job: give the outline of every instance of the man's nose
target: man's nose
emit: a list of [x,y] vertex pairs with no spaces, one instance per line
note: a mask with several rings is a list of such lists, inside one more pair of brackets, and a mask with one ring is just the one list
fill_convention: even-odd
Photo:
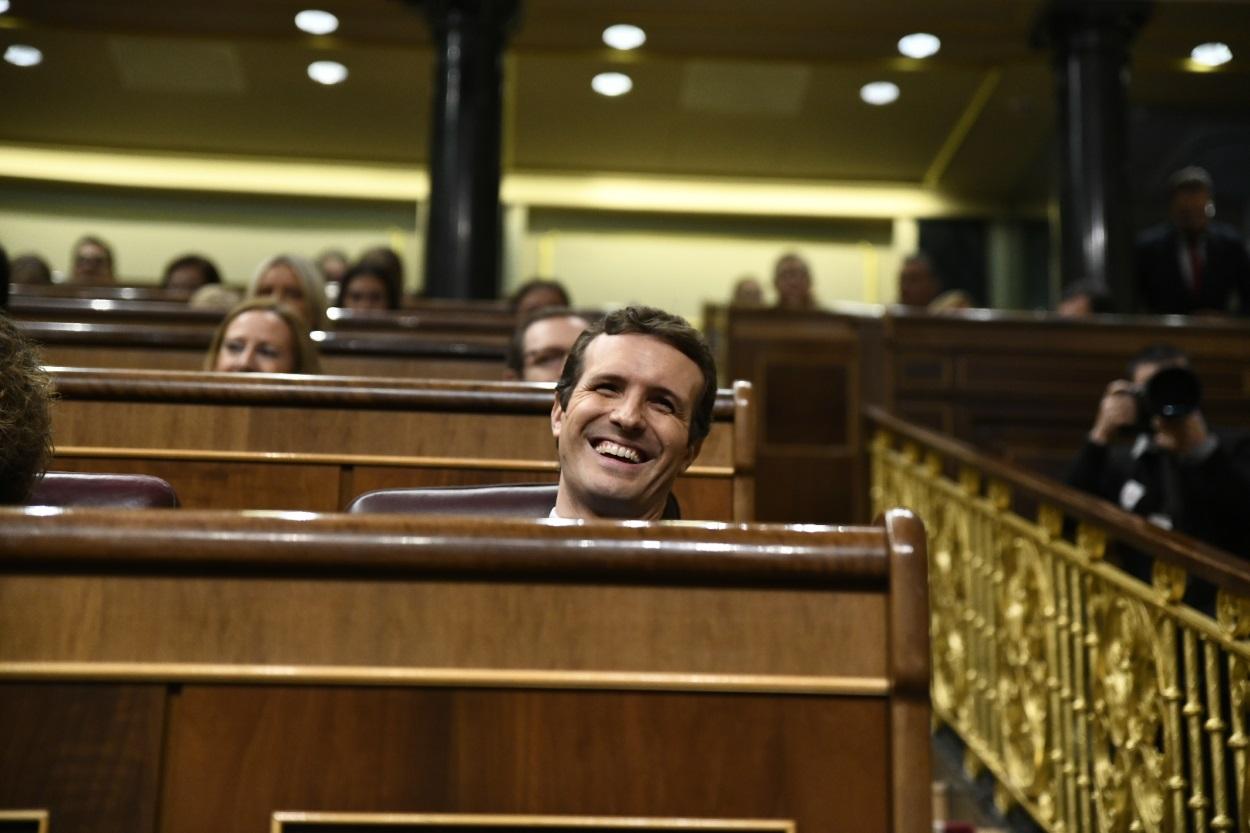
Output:
[[626,395],[618,399],[612,413],[612,421],[623,428],[630,429],[639,427],[642,423],[643,403],[640,396]]

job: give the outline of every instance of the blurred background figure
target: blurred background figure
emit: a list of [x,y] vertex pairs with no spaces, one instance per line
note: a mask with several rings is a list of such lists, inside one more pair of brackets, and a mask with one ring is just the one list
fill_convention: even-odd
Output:
[[755,277],[745,276],[735,282],[730,303],[736,307],[764,307],[764,298],[762,285]]
[[539,382],[557,382],[568,354],[577,338],[591,322],[563,307],[546,307],[531,313],[517,328],[509,345],[504,379]]
[[43,285],[52,284],[52,269],[45,260],[37,255],[31,254],[25,254],[13,258],[10,267],[10,279],[12,283]]
[[221,278],[217,267],[206,257],[196,254],[187,254],[174,259],[166,266],[162,276],[162,288],[186,291],[189,294],[208,284],[221,284]]
[[1056,308],[1056,313],[1062,318],[1084,318],[1092,315],[1111,313],[1115,312],[1110,296],[1100,287],[1091,281],[1079,280],[1071,283],[1064,289],[1061,300]]
[[366,265],[381,271],[388,276],[388,280],[400,291],[402,307],[402,295],[405,284],[404,264],[402,259],[397,252],[387,246],[379,246],[368,249],[362,254],[357,263],[361,265]]
[[349,262],[345,253],[338,249],[329,249],[322,252],[316,259],[316,264],[327,284],[339,283],[349,268]]
[[518,321],[523,321],[531,312],[548,307],[561,307],[566,308],[571,306],[571,300],[568,292],[562,284],[554,279],[532,278],[516,288],[509,299],[510,309],[516,314]]
[[282,254],[267,259],[260,264],[246,293],[246,298],[272,297],[277,300],[288,304],[302,316],[310,329],[319,329],[324,326],[326,303],[323,283],[314,265],[303,257],[287,254]]
[[899,272],[898,289],[898,303],[904,306],[926,308],[938,298],[942,290],[942,283],[928,257],[920,252],[906,257]]
[[72,250],[68,283],[82,285],[107,285],[115,283],[115,261],[111,247],[98,237],[88,235],[78,239]]
[[221,284],[208,284],[195,291],[189,298],[188,303],[190,307],[201,309],[218,309],[229,310],[242,300],[242,293],[237,289]]
[[774,267],[774,285],[777,295],[776,307],[783,309],[812,309],[816,306],[812,291],[812,279],[810,269],[806,261],[796,253],[786,253],[779,258]]
[[312,374],[320,372],[319,358],[306,324],[290,306],[273,298],[253,298],[238,305],[228,313],[214,334],[204,365],[205,370],[224,372],[299,373]]
[[1212,222],[1215,213],[1212,178],[1202,167],[1188,167],[1174,173],[1168,182],[1169,198],[1168,221],[1145,231],[1136,241],[1134,267],[1140,301],[1147,312],[1158,314],[1188,314],[1194,312],[1226,312],[1233,309],[1243,314],[1250,313],[1250,256],[1243,240],[1230,225]]
[[359,311],[374,311],[397,310],[400,305],[400,288],[389,273],[382,269],[362,262],[350,268],[341,278],[337,307]]

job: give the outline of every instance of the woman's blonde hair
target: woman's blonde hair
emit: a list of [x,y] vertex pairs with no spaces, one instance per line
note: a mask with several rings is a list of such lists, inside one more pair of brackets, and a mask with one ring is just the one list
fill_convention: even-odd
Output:
[[214,370],[225,338],[225,333],[232,321],[244,313],[251,311],[271,312],[281,318],[291,333],[292,339],[294,364],[290,373],[319,374],[321,370],[319,356],[316,346],[310,337],[308,324],[288,305],[268,297],[247,299],[234,307],[224,318],[214,334],[203,366],[204,370]]
[[247,289],[246,298],[258,298],[257,290],[262,277],[274,266],[286,266],[293,271],[300,283],[304,293],[306,306],[310,316],[308,323],[310,329],[320,329],[325,326],[327,303],[324,284],[319,271],[312,262],[301,256],[289,254],[280,254],[266,259],[260,263]]

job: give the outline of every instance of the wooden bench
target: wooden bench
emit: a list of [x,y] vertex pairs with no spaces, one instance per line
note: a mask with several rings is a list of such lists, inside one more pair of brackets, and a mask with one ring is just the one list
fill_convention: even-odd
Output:
[[1050,315],[973,310],[931,314],[898,308],[844,309],[840,311],[710,310],[704,320],[721,323],[717,331],[727,377],[753,381],[759,402],[757,519],[833,523],[867,519],[864,458],[866,440],[859,422],[862,405],[873,404],[1053,477],[1061,477],[1091,425],[1106,384],[1123,376],[1126,360],[1149,344],[1167,342],[1187,351],[1205,387],[1203,411],[1211,425],[1250,428],[1250,323],[1233,319],[1210,320],[1122,316],[1073,321]]
[[82,510],[43,517],[3,508],[0,521],[0,808],[47,808],[56,832],[262,830],[275,812],[487,814],[790,821],[798,831],[927,833],[930,829],[927,597],[923,528],[907,512],[890,513],[883,528],[794,528],[681,524],[591,524],[340,516],[282,517],[180,510],[115,513]]
[[[556,480],[557,470],[549,419],[554,394],[551,385],[520,383],[130,371],[52,368],[58,396],[52,416],[57,453],[52,467],[61,470],[152,474],[170,482],[186,508],[277,509],[338,512],[357,494],[378,488]],[[679,482],[676,492],[686,518],[749,521],[754,503],[751,387],[743,384],[719,393],[712,428],[699,457]]]

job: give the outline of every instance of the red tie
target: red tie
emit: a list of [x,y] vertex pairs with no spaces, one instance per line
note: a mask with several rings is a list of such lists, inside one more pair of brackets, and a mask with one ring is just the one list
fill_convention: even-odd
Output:
[[1203,265],[1203,260],[1200,245],[1196,242],[1189,246],[1189,252],[1192,282],[1192,292],[1195,297],[1199,296],[1201,291],[1201,284]]

